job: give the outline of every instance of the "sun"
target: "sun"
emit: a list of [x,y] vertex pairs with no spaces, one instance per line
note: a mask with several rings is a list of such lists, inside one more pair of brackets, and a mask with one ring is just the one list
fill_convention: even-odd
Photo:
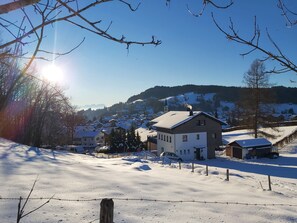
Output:
[[63,79],[63,73],[62,69],[58,66],[54,64],[50,64],[52,65],[48,65],[44,67],[43,66],[42,73],[42,77],[46,79],[51,82],[58,83],[56,82],[61,82]]

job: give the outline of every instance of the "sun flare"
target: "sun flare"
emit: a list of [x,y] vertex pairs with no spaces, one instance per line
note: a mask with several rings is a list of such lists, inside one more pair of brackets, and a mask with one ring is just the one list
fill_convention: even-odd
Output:
[[42,77],[46,79],[51,82],[61,82],[63,79],[63,72],[61,68],[54,64],[50,64],[52,65],[45,66],[42,70]]

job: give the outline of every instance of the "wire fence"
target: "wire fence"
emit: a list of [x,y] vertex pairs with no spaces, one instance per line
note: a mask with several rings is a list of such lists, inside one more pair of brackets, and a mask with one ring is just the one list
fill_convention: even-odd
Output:
[[[113,197],[109,197],[109,199],[121,201],[133,201],[150,202],[171,203],[190,203],[211,204],[232,205],[254,206],[280,206],[297,207],[297,204],[281,203],[251,203],[245,202],[223,201],[217,201],[195,200],[171,200],[161,199],[139,198],[125,198]],[[30,200],[50,200],[65,202],[96,202],[100,201],[106,198],[101,197],[99,198],[83,199],[69,199],[65,198],[49,197],[31,197],[27,199]],[[0,195],[0,201],[15,200],[17,201],[21,198],[13,197],[1,197]]]

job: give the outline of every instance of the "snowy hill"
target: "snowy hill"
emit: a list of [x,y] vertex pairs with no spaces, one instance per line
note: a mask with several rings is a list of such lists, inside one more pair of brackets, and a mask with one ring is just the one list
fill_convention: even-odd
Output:
[[[263,159],[246,161],[231,160],[226,157],[220,157],[213,160],[196,162],[194,173],[191,172],[191,164],[184,163],[180,171],[177,164],[168,165],[156,160],[145,160],[140,157],[129,157],[108,159],[70,153],[63,151],[53,151],[29,147],[5,140],[0,138],[0,216],[1,222],[15,222],[18,201],[4,198],[11,198],[26,197],[34,181],[38,175],[37,183],[32,195],[33,198],[45,198],[54,195],[54,199],[37,211],[24,218],[21,222],[98,222],[101,198],[113,198],[115,203],[114,222],[127,222],[131,223],[148,222],[226,222],[230,223],[245,222],[297,222],[296,208],[297,204],[297,154],[291,152],[297,149],[297,141],[289,146],[278,160]],[[38,199],[30,200],[24,211],[30,211],[46,201]],[[267,174],[271,174],[272,186],[272,191],[268,191]],[[230,181],[226,181],[226,168],[230,168]],[[209,165],[209,176],[205,176],[205,165]]]
[[[191,104],[194,110],[201,110],[213,114],[217,113],[219,118],[227,120],[235,106],[235,103],[241,100],[242,95],[246,95],[248,93],[246,88],[237,87],[215,86],[184,85],[182,86],[167,87],[163,86],[156,86],[129,98],[126,104],[133,104],[135,110],[142,111],[147,108],[151,108],[156,112],[164,110],[164,105],[168,106],[170,111],[177,110],[185,110],[185,104]],[[275,102],[271,106],[275,112],[274,116],[278,117],[282,116],[285,120],[289,120],[294,117],[296,117],[297,111],[297,99],[295,96],[297,93],[297,88],[273,87],[270,90]],[[139,104],[136,110],[135,104]]]

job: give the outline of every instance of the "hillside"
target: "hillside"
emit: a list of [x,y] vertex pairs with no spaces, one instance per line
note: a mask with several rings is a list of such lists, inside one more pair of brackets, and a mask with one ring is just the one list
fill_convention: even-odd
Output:
[[[191,164],[184,163],[180,171],[177,164],[168,165],[156,160],[146,160],[141,157],[128,157],[107,159],[69,153],[64,151],[53,151],[30,147],[14,143],[0,138],[0,216],[1,222],[15,222],[18,201],[10,198],[26,197],[36,177],[39,177],[31,197],[38,199],[30,200],[25,209],[25,213],[41,205],[49,197],[54,196],[50,202],[35,212],[24,218],[22,222],[38,223],[63,222],[98,222],[101,198],[113,198],[115,203],[114,216],[114,222],[140,223],[155,222],[163,223],[168,222],[184,223],[209,222],[222,222],[235,223],[240,222],[251,223],[255,222],[288,223],[297,221],[296,208],[297,204],[296,167],[297,152],[291,153],[297,145],[297,141],[285,150],[279,159],[240,160],[232,160],[222,156],[216,159],[196,162],[194,173],[191,172]],[[272,191],[267,191],[267,174],[271,174],[272,186]],[[226,181],[226,168],[230,168],[230,181]],[[209,176],[205,175],[205,164],[209,165]]]
[[[168,87],[164,86],[157,86],[150,88],[139,94],[131,97],[126,101],[129,103],[140,99],[143,100],[151,98],[155,98],[160,99],[191,92],[198,94],[202,94],[215,93],[218,99],[224,101],[235,102],[239,100],[241,95],[245,94],[247,89],[240,87],[214,86],[216,85],[185,85],[181,86]],[[271,87],[270,91],[271,95],[275,98],[275,103],[281,104],[284,103],[293,103],[297,104],[297,88],[292,88],[280,86]]]

